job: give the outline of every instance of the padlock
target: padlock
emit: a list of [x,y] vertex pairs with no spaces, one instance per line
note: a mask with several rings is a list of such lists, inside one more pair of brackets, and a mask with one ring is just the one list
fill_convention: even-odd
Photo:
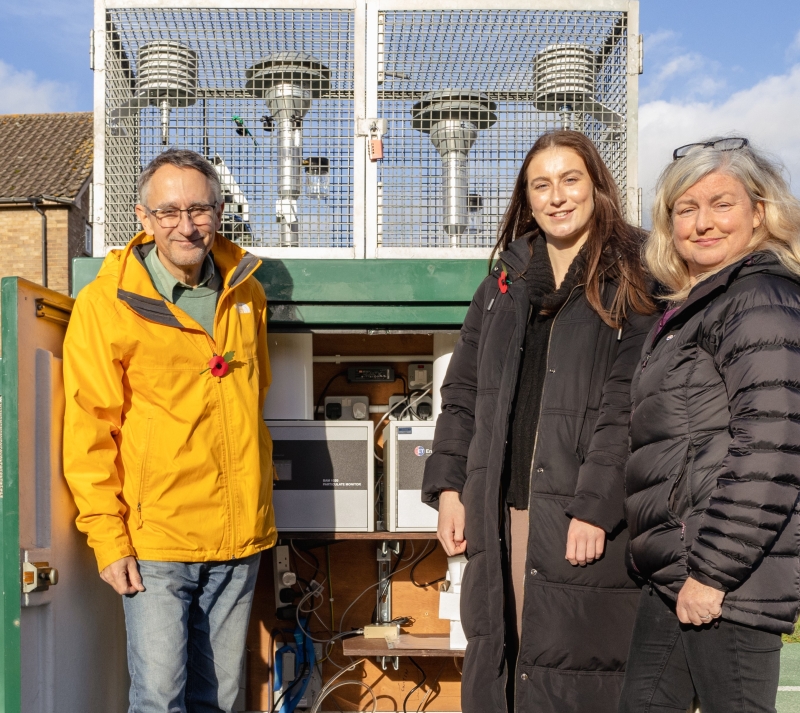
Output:
[[370,160],[374,162],[383,159],[383,145],[382,136],[377,127],[373,125],[370,131],[370,135],[369,150]]
[[381,137],[377,136],[370,139],[370,161],[377,161],[383,159],[383,142]]

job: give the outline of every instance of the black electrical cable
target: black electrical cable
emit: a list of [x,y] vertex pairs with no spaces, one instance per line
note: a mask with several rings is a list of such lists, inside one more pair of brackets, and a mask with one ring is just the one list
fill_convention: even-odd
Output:
[[404,389],[404,396],[408,396],[409,392],[408,385],[406,378],[403,374],[398,373],[395,380],[399,379],[402,380]]
[[428,557],[436,550],[438,543],[435,542],[432,549],[424,554],[412,567],[409,575],[411,583],[418,588],[424,588],[438,583],[443,581],[447,578],[443,576],[443,577],[423,583],[419,583],[415,580],[414,575],[417,566]]
[[413,658],[409,657],[409,661],[417,668],[422,675],[421,681],[413,688],[409,692],[406,696],[403,702],[403,713],[408,713],[407,708],[407,703],[412,694],[421,687],[423,686],[427,678],[425,671],[415,662]]
[[[347,370],[344,370],[331,377],[321,392],[317,402],[315,411],[314,416],[316,419],[316,415],[319,411],[323,403],[325,395],[328,389],[335,380],[340,377],[347,375]],[[323,421],[324,419],[324,413],[323,415]]]

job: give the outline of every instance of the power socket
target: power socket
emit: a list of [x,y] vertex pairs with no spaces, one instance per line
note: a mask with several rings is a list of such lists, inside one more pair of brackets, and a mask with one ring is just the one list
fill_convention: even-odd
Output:
[[[312,671],[310,680],[303,695],[296,705],[296,709],[308,710],[312,708],[321,691],[322,683],[319,666],[315,666]],[[282,665],[283,677],[281,688],[273,692],[273,706],[293,680],[296,669],[296,656],[294,652],[285,652],[282,656]],[[314,643],[315,658],[318,662],[323,656],[322,643]],[[290,695],[296,695],[297,689],[296,687]]]
[[324,398],[324,408],[325,420],[341,420],[346,421],[359,420],[364,421],[369,419],[369,398],[366,396],[332,396]]
[[[295,594],[289,595],[288,592],[293,592],[292,587],[296,582],[296,574],[291,571],[289,552],[289,547],[285,545],[278,545],[273,548],[273,566],[275,597],[275,601],[276,609],[291,604]],[[283,591],[288,593],[282,595]]]
[[421,390],[427,388],[432,381],[433,375],[433,363],[409,363],[408,368],[408,388],[411,390]]
[[[423,396],[408,411],[405,406],[399,406],[390,413],[389,420],[416,421],[427,421],[432,419],[432,399],[428,396]],[[400,403],[405,401],[406,397],[402,395],[389,396],[389,407],[391,408]],[[413,396],[408,400],[412,402],[416,400],[417,396]],[[416,415],[412,413],[412,409],[416,412]]]

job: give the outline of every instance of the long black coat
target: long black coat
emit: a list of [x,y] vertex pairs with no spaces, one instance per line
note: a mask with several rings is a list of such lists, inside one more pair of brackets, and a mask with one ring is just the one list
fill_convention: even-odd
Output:
[[722,618],[777,633],[791,631],[800,606],[800,516],[797,497],[800,486],[800,281],[767,252],[757,252],[698,284],[653,340],[652,334],[633,384],[635,408],[631,422],[631,455],[626,472],[627,508],[631,539],[631,565],[673,601],[689,574],[700,582],[727,592],[722,609]]
[[[477,288],[442,386],[442,412],[437,421],[432,454],[426,464],[422,498],[436,508],[442,489],[459,490],[466,512],[467,566],[461,594],[462,623],[468,640],[462,679],[462,702],[465,713],[505,712],[507,675],[514,676],[516,711],[528,713],[611,713],[616,711],[639,592],[624,564],[627,531],[623,529],[623,470],[627,455],[631,376],[654,318],[633,316],[621,333],[605,325],[589,305],[579,285],[553,321],[531,472],[530,522],[521,642],[516,671],[507,672],[504,617],[504,550],[501,538],[507,537],[508,509],[501,497],[501,479],[511,406],[515,392],[530,307],[525,281],[519,277],[531,260],[527,240],[517,240],[500,257],[512,281],[507,294],[499,292],[499,267]],[[586,568],[572,567],[564,558],[570,516],[585,520],[611,533],[604,558]],[[607,284],[604,297],[610,301],[616,287]]]

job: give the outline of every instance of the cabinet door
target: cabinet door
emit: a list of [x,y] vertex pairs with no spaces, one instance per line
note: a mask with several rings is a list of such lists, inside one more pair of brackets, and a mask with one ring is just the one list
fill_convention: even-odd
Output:
[[[1,285],[2,361],[0,372],[0,425],[2,429],[2,488],[0,492],[2,605],[0,684],[2,688],[0,709],[6,713],[120,713],[125,712],[128,681],[125,659],[125,633],[120,597],[99,579],[94,556],[75,524],[76,508],[63,476],[62,455],[64,396],[62,376],[62,344],[74,300],[18,278],[4,278]],[[46,586],[54,578],[58,583]]]

